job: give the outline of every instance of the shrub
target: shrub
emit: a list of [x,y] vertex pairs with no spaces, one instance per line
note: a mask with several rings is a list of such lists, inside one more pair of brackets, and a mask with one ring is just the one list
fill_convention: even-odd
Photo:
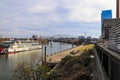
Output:
[[63,58],[59,65],[60,68],[68,61],[73,57],[71,56],[65,56],[67,57]]

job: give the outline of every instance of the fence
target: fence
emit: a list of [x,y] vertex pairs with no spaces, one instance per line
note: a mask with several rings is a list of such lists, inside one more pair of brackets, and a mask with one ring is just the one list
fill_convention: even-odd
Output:
[[[98,45],[96,45],[95,47],[96,49],[96,53],[98,54],[95,54],[99,57],[100,63],[103,67],[106,75],[107,75],[108,80],[120,80],[120,53],[119,53],[112,51],[109,50],[104,47],[102,47]],[[101,80],[105,80],[107,79],[103,79]]]

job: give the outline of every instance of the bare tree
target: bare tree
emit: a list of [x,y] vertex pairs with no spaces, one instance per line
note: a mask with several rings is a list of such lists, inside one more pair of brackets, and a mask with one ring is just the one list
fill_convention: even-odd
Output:
[[49,71],[49,67],[48,69],[46,65],[41,65],[39,61],[41,60],[37,61],[36,56],[38,55],[31,55],[31,58],[30,63],[25,62],[27,63],[22,63],[18,64],[15,70],[15,73],[13,78],[16,80],[46,80],[48,75],[47,72]]

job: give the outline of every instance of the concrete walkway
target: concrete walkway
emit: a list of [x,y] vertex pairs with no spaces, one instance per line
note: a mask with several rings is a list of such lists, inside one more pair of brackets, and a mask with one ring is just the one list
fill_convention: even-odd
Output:
[[[50,55],[46,57],[46,62],[52,63],[56,63],[61,61],[61,59],[68,55],[72,55],[69,53],[73,51],[75,52],[79,51],[78,50],[82,52],[79,52],[79,55],[83,52],[79,49],[84,46],[82,45],[81,45],[70,49],[68,49],[63,51]],[[77,55],[78,55],[78,54],[77,53]]]

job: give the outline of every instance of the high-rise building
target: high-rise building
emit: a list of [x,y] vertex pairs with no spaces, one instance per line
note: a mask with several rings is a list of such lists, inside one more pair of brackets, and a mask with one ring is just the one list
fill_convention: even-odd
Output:
[[120,18],[120,0],[117,0],[116,3],[116,18]]
[[101,16],[102,21],[104,19],[112,19],[112,10],[103,10]]
[[102,29],[102,33],[101,31],[102,35],[102,38],[107,39],[109,38],[109,29],[111,28],[110,24],[111,24],[109,20],[112,19],[112,10],[103,10],[101,15]]

